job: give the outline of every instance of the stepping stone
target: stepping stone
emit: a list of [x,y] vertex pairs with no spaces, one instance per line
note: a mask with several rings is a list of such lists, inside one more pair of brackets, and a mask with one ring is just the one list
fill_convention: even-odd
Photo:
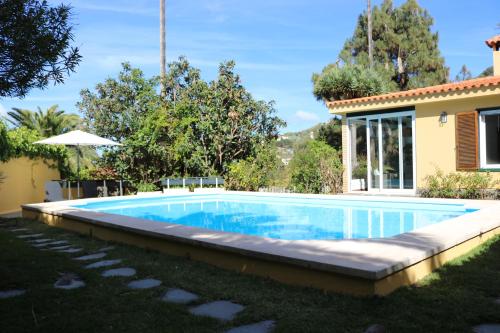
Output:
[[275,325],[275,321],[273,320],[266,320],[268,321],[264,321],[253,324],[236,327],[225,332],[227,333],[269,333],[274,329]]
[[92,269],[97,268],[106,267],[118,264],[122,262],[122,259],[117,259],[113,260],[109,260],[99,261],[88,265],[83,268],[87,269]]
[[112,269],[104,271],[101,275],[104,277],[128,277],[132,276],[136,274],[136,270],[132,268],[119,268],[115,269]]
[[79,257],[75,258],[73,258],[74,260],[85,261],[91,260],[98,259],[102,258],[108,254],[106,253],[102,252],[100,253],[96,253]]
[[472,328],[474,333],[499,333],[500,331],[500,324],[480,324],[482,325],[475,326]]
[[49,250],[56,251],[63,250],[71,248],[71,245],[61,245],[63,246],[51,247],[44,249],[45,250]]
[[20,235],[16,237],[22,239],[31,238],[37,238],[43,236],[43,233],[38,233],[40,234],[32,234]]
[[18,228],[16,229],[12,229],[9,231],[15,232],[28,231],[31,229],[25,228]]
[[127,286],[132,289],[147,289],[156,287],[160,286],[162,282],[160,280],[154,279],[141,279],[143,280],[138,280],[130,282]]
[[20,296],[26,293],[26,290],[22,289],[15,289],[11,290],[8,290],[0,291],[0,299],[4,299],[14,297]]
[[385,333],[386,331],[386,330],[385,326],[378,324],[374,324],[370,326],[363,332],[366,333]]
[[48,243],[47,245],[51,245],[51,246],[55,245],[59,245],[68,244],[68,241],[66,240],[59,240],[61,241],[56,241]]
[[199,296],[195,294],[182,289],[178,289],[174,288],[175,289],[169,289],[165,294],[162,299],[163,301],[172,303],[181,304],[186,304],[190,303],[199,299]]
[[238,313],[244,309],[244,306],[228,301],[216,301],[208,303],[193,307],[188,310],[192,314],[200,316],[205,316],[213,318],[224,321],[228,321],[233,319],[236,315]]
[[32,243],[36,243],[36,244],[49,242],[54,240],[52,239],[33,239],[35,240],[30,240],[27,242]]
[[112,250],[116,249],[115,248],[115,246],[108,246],[110,247],[105,247],[97,250],[96,252],[104,252]]
[[85,286],[85,282],[80,279],[76,274],[70,273],[64,273],[66,274],[62,274],[61,278],[58,279],[54,285],[54,288],[63,289],[75,289],[80,288]]
[[64,253],[77,253],[83,251],[83,248],[67,248],[69,249],[60,250],[57,252]]

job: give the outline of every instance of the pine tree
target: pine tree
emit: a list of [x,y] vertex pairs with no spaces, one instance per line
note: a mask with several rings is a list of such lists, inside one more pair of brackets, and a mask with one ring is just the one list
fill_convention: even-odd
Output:
[[[373,53],[375,67],[382,75],[395,82],[400,90],[403,90],[444,83],[448,80],[449,70],[446,66],[438,47],[438,33],[432,32],[433,19],[427,11],[418,5],[417,0],[408,0],[399,7],[394,7],[392,0],[384,0],[380,7],[375,6],[372,13],[373,41],[374,48]],[[367,16],[366,12],[359,16],[357,25],[353,36],[345,42],[344,47],[339,56],[345,63],[354,63],[368,67],[369,63],[368,48],[366,41],[368,37]]]

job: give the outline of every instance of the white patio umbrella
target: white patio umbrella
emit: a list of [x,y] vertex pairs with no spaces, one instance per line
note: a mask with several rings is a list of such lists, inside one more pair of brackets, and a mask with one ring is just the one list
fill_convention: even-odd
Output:
[[63,145],[70,146],[75,146],[77,151],[77,170],[78,180],[77,187],[78,197],[80,197],[80,188],[79,184],[80,180],[80,175],[79,146],[121,146],[121,144],[108,139],[103,138],[96,135],[92,134],[79,130],[75,130],[73,131],[59,135],[35,142],[33,143],[38,144]]

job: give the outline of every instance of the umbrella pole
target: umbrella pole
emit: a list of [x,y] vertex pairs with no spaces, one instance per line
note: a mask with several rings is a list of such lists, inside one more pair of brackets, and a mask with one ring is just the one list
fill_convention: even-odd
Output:
[[79,145],[76,146],[77,150],[76,152],[77,154],[77,196],[79,200],[80,198],[80,160],[79,156],[80,154],[79,149]]

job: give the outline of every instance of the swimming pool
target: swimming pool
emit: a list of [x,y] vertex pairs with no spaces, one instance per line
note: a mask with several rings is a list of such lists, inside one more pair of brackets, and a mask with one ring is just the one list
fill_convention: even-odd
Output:
[[106,213],[115,214],[219,231],[286,240],[329,240],[375,238],[385,238],[408,232],[465,214],[474,210],[468,209],[462,204],[426,202],[414,202],[363,200],[333,199],[281,196],[270,196],[226,194],[212,194],[198,195],[194,194],[180,196],[141,198],[107,201],[73,205],[72,207]]

